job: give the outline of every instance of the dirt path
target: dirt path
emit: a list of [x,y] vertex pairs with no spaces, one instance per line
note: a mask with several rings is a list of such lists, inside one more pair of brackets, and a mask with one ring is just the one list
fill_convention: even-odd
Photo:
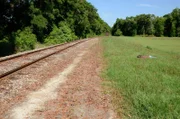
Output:
[[109,96],[104,94],[101,86],[102,80],[99,76],[101,67],[101,60],[100,53],[101,49],[98,39],[94,39],[89,43],[88,47],[83,47],[76,55],[72,60],[71,63],[67,64],[62,70],[54,75],[41,85],[38,89],[33,91],[29,91],[23,100],[13,105],[11,109],[8,109],[6,116],[7,119],[70,119],[68,118],[75,119],[112,119],[116,118],[115,115],[111,109],[110,100]]

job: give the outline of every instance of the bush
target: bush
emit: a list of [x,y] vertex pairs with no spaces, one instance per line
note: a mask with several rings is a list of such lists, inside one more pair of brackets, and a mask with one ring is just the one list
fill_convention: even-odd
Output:
[[17,31],[15,41],[15,46],[16,52],[26,51],[27,50],[31,50],[35,48],[36,41],[37,41],[36,37],[32,32],[31,28],[27,27],[22,31]]
[[50,34],[45,40],[45,43],[49,45],[52,44],[58,44],[66,42],[69,42],[77,39],[77,35],[76,37],[75,35],[67,25],[63,22],[62,22],[58,24],[59,28],[56,26],[54,26],[53,30]]
[[78,38],[71,29],[66,22],[60,22],[58,25],[59,29],[61,29],[64,35],[64,38],[66,42],[70,42],[71,41],[79,39]]
[[117,36],[121,36],[122,34],[122,32],[119,28],[115,33],[114,35]]

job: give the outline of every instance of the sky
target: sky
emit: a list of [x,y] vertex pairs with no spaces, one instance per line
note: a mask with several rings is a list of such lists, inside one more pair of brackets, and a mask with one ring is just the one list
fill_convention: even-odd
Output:
[[171,13],[174,8],[180,8],[180,0],[86,0],[89,2],[97,9],[99,14],[101,18],[111,26],[114,24],[117,18],[121,18],[125,19],[126,17],[139,15],[140,14],[154,14],[157,16],[162,16],[166,14]]

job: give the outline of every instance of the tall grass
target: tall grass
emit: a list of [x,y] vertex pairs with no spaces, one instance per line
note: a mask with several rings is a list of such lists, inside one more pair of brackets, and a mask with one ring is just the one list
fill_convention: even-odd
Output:
[[[107,37],[102,40],[102,42],[104,49],[104,56],[107,66],[104,72],[105,78],[110,82],[110,86],[113,90],[111,93],[113,97],[113,102],[119,115],[123,118],[146,119],[146,118],[159,119],[176,119],[180,118],[180,55],[177,53],[169,53],[159,50],[153,49],[149,49],[141,45],[134,43],[129,42],[120,37],[119,38],[115,37]],[[157,57],[156,59],[139,59],[135,58],[140,54],[144,54],[148,55],[150,54]]]

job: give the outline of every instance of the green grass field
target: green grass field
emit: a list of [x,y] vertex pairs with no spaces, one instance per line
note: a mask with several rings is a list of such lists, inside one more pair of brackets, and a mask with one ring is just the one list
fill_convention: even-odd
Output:
[[[113,98],[113,103],[116,111],[121,118],[142,119],[152,118],[153,119],[180,119],[180,53],[179,55],[180,47],[180,40],[177,38],[157,38],[135,37],[104,37],[102,41],[103,46],[104,50],[104,57],[106,65],[106,68],[103,73],[104,78],[108,80],[103,84],[108,86],[112,89],[111,93]],[[140,59],[136,58],[138,54],[148,55],[152,55],[158,57],[155,59]],[[145,47],[149,46],[150,48]]]
[[138,44],[140,44],[146,47],[149,46],[154,49],[154,48],[157,49],[162,50],[168,52],[173,52],[180,53],[180,38],[174,37],[121,37],[122,40],[124,40],[132,42]]

